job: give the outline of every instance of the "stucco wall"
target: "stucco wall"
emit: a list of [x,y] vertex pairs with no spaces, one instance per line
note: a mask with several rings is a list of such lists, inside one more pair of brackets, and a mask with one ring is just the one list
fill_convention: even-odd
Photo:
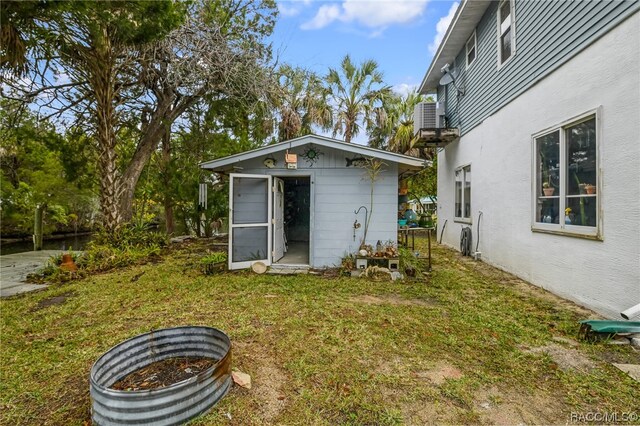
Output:
[[[353,154],[321,147],[317,148],[323,153],[312,167],[301,155],[305,151],[304,146],[290,151],[298,154],[298,170],[288,170],[283,167],[284,151],[272,155],[278,161],[275,169],[267,169],[263,163],[265,156],[237,164],[244,169],[237,173],[256,174],[270,174],[274,176],[311,176],[310,234],[310,262],[312,267],[329,267],[339,265],[341,258],[347,253],[355,253],[363,236],[365,218],[364,209],[356,216],[354,211],[363,205],[370,209],[370,196],[371,184],[364,169],[352,166],[346,168],[346,158],[354,158]],[[375,246],[377,240],[385,241],[397,239],[397,183],[398,169],[396,163],[385,163],[383,170],[375,184],[374,195],[374,204],[367,243]],[[356,217],[362,225],[356,232],[356,239],[353,238],[353,224]]]
[[[453,221],[454,192],[454,169],[465,164],[472,164],[472,222],[475,249],[479,211],[483,212],[480,228],[480,246],[483,260],[513,273],[533,283],[610,317],[619,317],[620,311],[640,302],[640,41],[637,30],[640,26],[640,14],[637,13],[499,111],[487,118],[478,126],[441,152],[438,159],[438,219],[440,230],[447,219],[443,243],[458,248],[462,224]],[[531,232],[532,202],[532,134],[553,126],[596,108],[600,108],[600,190],[603,224],[603,241]]]

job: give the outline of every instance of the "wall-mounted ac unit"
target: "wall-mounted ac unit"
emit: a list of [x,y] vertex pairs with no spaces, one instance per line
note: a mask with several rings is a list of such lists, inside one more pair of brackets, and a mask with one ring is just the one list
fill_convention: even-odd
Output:
[[445,102],[422,102],[417,104],[414,110],[414,134],[416,134],[422,129],[440,129],[445,127]]

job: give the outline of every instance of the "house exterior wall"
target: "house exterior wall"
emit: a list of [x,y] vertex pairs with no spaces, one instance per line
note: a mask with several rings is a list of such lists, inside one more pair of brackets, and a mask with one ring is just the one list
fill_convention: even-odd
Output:
[[[612,318],[619,317],[619,312],[640,302],[640,144],[638,140],[640,133],[640,13],[636,13],[494,114],[483,118],[482,122],[438,154],[438,219],[440,230],[447,219],[442,243],[455,247],[459,246],[461,228],[468,225],[454,221],[454,169],[471,163],[472,173],[471,205],[472,211],[473,249],[476,244],[479,211],[481,211],[479,250],[484,261],[515,274],[524,279]],[[598,140],[602,241],[532,232],[532,135],[594,109],[598,109],[600,131]],[[517,27],[517,55],[521,55],[526,32]],[[539,5],[553,2],[530,2]]]
[[[363,205],[370,209],[371,184],[364,168],[351,166],[346,168],[346,158],[354,158],[353,154],[321,147],[317,149],[322,152],[317,162],[312,165],[301,156],[307,147],[300,147],[289,151],[298,154],[298,170],[289,170],[284,167],[284,150],[271,156],[277,160],[276,167],[271,169],[264,166],[263,162],[268,156],[253,159],[237,164],[243,168],[239,173],[254,174],[267,174],[275,176],[311,176],[310,233],[310,263],[312,267],[325,267],[338,266],[342,257],[357,250],[363,237],[365,222],[364,208],[357,216],[354,212]],[[386,163],[374,187],[373,213],[369,227],[367,243],[375,246],[377,240],[397,242],[398,174],[397,163]],[[355,241],[353,235],[353,224],[356,219],[363,225],[356,232]]]
[[[441,86],[438,91],[438,100],[446,100],[446,114],[450,127],[459,127],[463,135],[515,98],[552,72],[594,41],[640,9],[640,2],[636,0],[622,1],[615,0],[595,1],[546,1],[514,0],[515,20],[515,55],[498,68],[497,29],[497,11],[499,2],[494,2],[490,5],[476,28],[477,58],[467,69],[464,48],[455,59],[455,69],[460,72],[455,84],[464,88],[466,94],[459,96],[451,83],[447,88]],[[638,38],[637,32],[631,36]]]

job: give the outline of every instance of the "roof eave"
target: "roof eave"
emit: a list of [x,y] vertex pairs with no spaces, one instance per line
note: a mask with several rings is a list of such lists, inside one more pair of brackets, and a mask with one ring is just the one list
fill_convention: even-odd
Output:
[[231,165],[259,156],[279,151],[288,147],[295,147],[309,143],[314,143],[343,150],[356,148],[363,155],[371,154],[372,156],[401,164],[407,168],[418,169],[422,168],[426,165],[425,160],[360,145],[350,144],[339,140],[317,135],[307,135],[301,137],[237,154],[218,159],[205,162],[199,164],[200,168],[215,170],[222,170]]
[[457,55],[464,46],[484,14],[491,3],[491,0],[465,0],[458,8],[432,61],[423,79],[419,88],[419,93],[424,94],[433,94],[437,92],[439,81],[442,75],[441,69],[445,64],[454,62]]

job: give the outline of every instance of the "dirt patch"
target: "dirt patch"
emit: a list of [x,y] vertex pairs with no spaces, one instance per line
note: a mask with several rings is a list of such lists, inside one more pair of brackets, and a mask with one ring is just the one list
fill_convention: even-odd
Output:
[[396,306],[413,306],[432,307],[436,306],[436,301],[428,301],[420,299],[407,299],[397,295],[374,296],[368,295],[363,295],[361,296],[352,297],[348,300],[355,303],[361,303],[369,305],[382,305],[386,304]]
[[51,306],[60,305],[66,302],[67,299],[73,297],[77,295],[77,293],[70,291],[57,296],[50,297],[45,299],[41,300],[38,304],[32,311],[37,311]]
[[423,379],[427,380],[433,384],[438,386],[444,384],[447,379],[459,379],[463,377],[463,373],[455,367],[447,363],[441,362],[436,364],[433,369],[424,371],[415,372],[414,375],[416,378]]
[[549,355],[553,361],[561,370],[566,371],[575,370],[583,372],[588,372],[595,368],[596,364],[589,358],[584,355],[576,349],[568,348],[555,344],[550,344],[545,346],[527,349],[523,349],[525,353],[532,353],[537,354],[541,353]]
[[474,410],[480,415],[480,423],[485,424],[505,425],[526,424],[561,424],[567,421],[567,407],[561,402],[563,398],[549,394],[541,394],[531,395],[523,393],[506,392],[494,386],[488,389],[480,389],[475,395]]
[[164,387],[186,380],[199,374],[214,365],[216,360],[210,358],[198,357],[175,357],[155,362],[145,367],[133,372],[121,379],[111,386],[111,389],[131,391],[156,389]]
[[276,359],[273,355],[270,350],[255,342],[246,343],[244,342],[234,342],[234,361],[240,370],[251,374],[252,386],[251,390],[242,390],[249,393],[256,398],[254,400],[260,413],[260,417],[267,423],[272,423],[285,408],[287,401],[285,388],[288,378],[284,371],[278,365]]

